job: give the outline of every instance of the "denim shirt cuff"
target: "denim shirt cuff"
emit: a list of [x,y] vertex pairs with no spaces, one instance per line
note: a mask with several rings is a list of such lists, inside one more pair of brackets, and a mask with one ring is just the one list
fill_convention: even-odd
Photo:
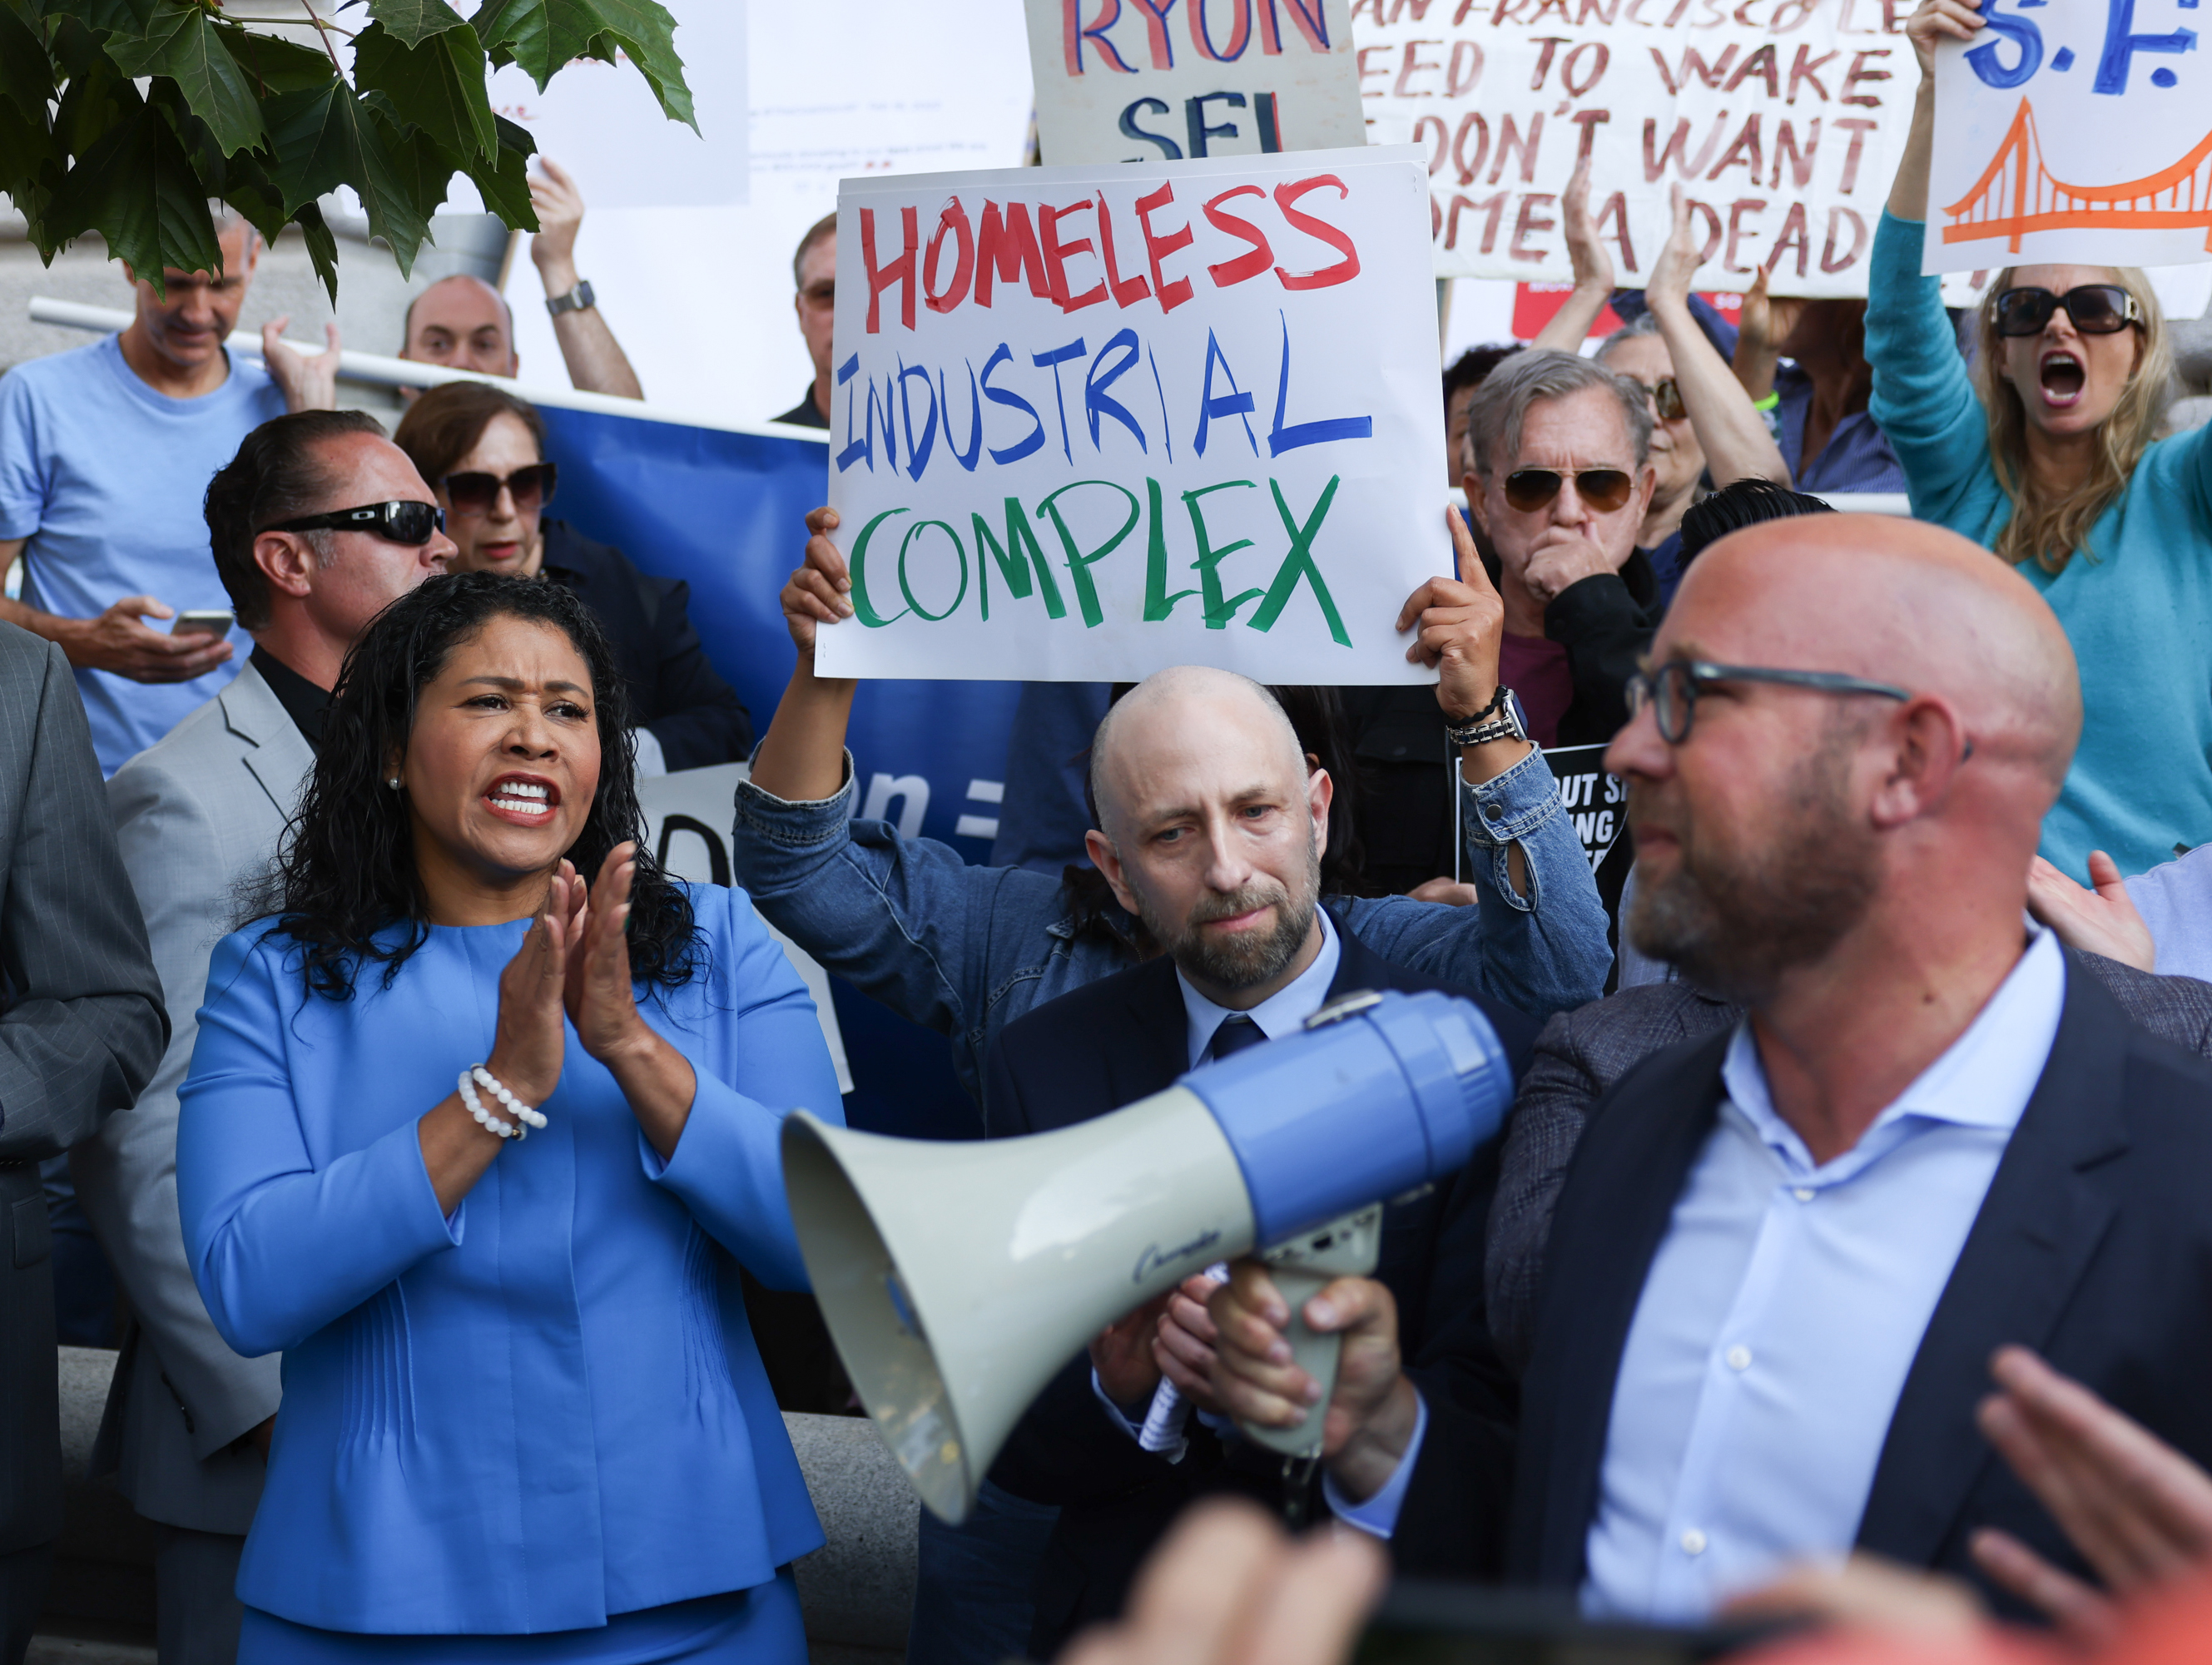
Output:
[[1557,781],[1540,748],[1503,774],[1479,785],[1468,783],[1462,775],[1459,781],[1468,805],[1463,821],[1470,844],[1493,850],[1528,837],[1548,821],[1564,812]]
[[853,756],[848,748],[842,753],[842,784],[833,796],[817,800],[787,800],[757,786],[749,778],[739,782],[735,792],[734,813],[738,823],[767,840],[793,848],[810,848],[845,839],[851,816],[856,775]]

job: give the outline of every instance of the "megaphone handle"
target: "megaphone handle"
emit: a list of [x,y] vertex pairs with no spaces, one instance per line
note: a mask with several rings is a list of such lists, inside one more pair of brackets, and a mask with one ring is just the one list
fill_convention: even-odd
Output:
[[1291,1348],[1294,1363],[1315,1379],[1322,1392],[1299,1424],[1286,1428],[1241,1425],[1243,1433],[1262,1445],[1291,1456],[1314,1456],[1322,1448],[1325,1415],[1334,1388],[1341,1352],[1340,1338],[1337,1334],[1316,1333],[1304,1318],[1304,1303],[1335,1279],[1335,1275],[1294,1267],[1271,1267],[1268,1273],[1292,1315],[1284,1335]]

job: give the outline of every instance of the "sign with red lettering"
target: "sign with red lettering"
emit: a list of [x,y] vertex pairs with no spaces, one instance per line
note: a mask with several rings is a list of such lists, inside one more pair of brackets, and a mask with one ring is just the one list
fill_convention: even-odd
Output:
[[1704,239],[1697,289],[1741,292],[1763,266],[1777,295],[1863,295],[1872,237],[1904,143],[1917,72],[1903,31],[1911,0],[1352,0],[1357,69],[1373,139],[1419,143],[1429,177],[1437,273],[1565,283],[1570,277],[1559,201],[1581,155],[1592,159],[1594,208],[1621,285],[1639,288],[1668,232],[1670,188],[1683,187]]
[[1990,5],[1974,43],[1943,42],[1936,58],[1936,128],[1923,269],[1931,273],[1999,268],[2020,264],[2177,264],[2212,259],[2212,70],[2200,47],[2191,0],[2174,8],[2124,0],[2057,0],[2031,11]]
[[1394,626],[1406,597],[1452,560],[1433,485],[1443,471],[1434,305],[1420,163],[1404,147],[1164,163],[846,179],[840,194],[830,486],[856,616],[823,634],[817,654],[825,675],[1127,681],[1177,663],[1212,663],[1269,682],[1344,684],[1425,682]]
[[1047,164],[1173,161],[1356,146],[1367,142],[1353,64],[1347,0],[1026,0],[1040,149]]

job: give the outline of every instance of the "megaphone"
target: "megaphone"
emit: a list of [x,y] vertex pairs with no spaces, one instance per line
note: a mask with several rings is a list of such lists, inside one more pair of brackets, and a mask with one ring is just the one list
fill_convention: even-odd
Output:
[[[1319,1229],[1450,1174],[1499,1126],[1513,1091],[1510,1071],[1492,1027],[1472,1003],[1437,993],[1353,995],[1318,1012],[1304,1031],[1187,1073],[1174,1087],[1106,1116],[1050,1133],[980,1143],[901,1139],[848,1131],[798,1111],[785,1120],[781,1152],[798,1243],[832,1339],[861,1402],[927,1507],[951,1524],[964,1520],[998,1449],[1043,1386],[1105,1326],[1209,1265],[1260,1249],[1343,1235]],[[1319,1338],[1333,1372],[1336,1338]]]

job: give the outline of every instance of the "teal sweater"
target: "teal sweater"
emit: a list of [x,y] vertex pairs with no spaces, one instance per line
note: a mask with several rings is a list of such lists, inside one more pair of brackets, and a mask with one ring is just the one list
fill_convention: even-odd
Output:
[[[2087,853],[2101,848],[2130,875],[2172,860],[2176,848],[2212,842],[2212,429],[2201,428],[2154,443],[2119,499],[2096,520],[2086,545],[2055,575],[2030,562],[2017,569],[2044,594],[2067,632],[2079,663],[2086,709],[2082,739],[2060,799],[2044,822],[2041,854],[2077,880],[2086,880]],[[1992,546],[2012,509],[1990,465],[1985,417],[1940,298],[1938,279],[1920,275],[1923,226],[1883,215],[1873,250],[1865,349],[1875,374],[1871,410],[1904,465],[1913,514]]]

